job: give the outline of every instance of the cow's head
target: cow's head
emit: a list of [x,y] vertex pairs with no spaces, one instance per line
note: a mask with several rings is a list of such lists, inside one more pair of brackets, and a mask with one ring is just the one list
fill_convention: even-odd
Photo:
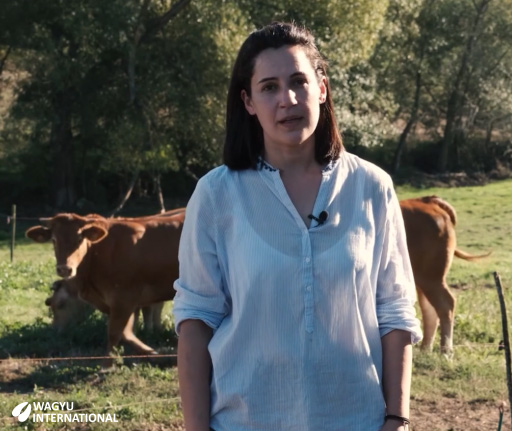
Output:
[[65,278],[69,278],[75,276],[79,265],[85,256],[90,245],[98,242],[105,238],[108,234],[107,223],[103,218],[97,216],[93,217],[84,217],[74,214],[63,213],[47,219],[40,219],[44,225],[29,228],[26,232],[27,237],[37,242],[43,243],[52,240],[56,259],[56,271],[59,276]]
[[85,318],[93,312],[93,308],[88,304],[79,299],[77,295],[69,287],[66,280],[58,280],[53,283],[52,288],[52,295],[46,299],[45,303],[51,310],[53,317],[52,326],[58,330],[61,331],[76,323],[80,323]]

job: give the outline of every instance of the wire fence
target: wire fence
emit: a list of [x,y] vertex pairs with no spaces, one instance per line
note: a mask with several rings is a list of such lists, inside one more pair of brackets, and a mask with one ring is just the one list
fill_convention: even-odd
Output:
[[112,356],[82,356],[60,357],[27,358],[12,358],[0,359],[0,365],[7,364],[26,363],[47,362],[78,361],[100,360],[131,359],[146,359],[169,358],[177,358],[177,354],[153,354],[151,355],[134,355]]
[[[0,359],[0,365],[26,363],[51,362],[62,362],[67,361],[71,362],[78,361],[86,361],[126,359],[147,359],[170,358],[177,359],[177,354],[153,354],[149,355],[140,355],[104,356],[80,356],[58,357],[26,358],[17,358],[13,357]],[[502,347],[500,343],[472,343],[469,342],[461,344],[457,344],[452,347],[459,349],[463,348],[472,349],[484,348],[499,351]]]

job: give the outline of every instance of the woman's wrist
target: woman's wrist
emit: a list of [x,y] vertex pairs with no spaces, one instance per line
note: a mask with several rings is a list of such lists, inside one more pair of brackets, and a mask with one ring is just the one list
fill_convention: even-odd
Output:
[[391,414],[386,414],[385,419],[386,423],[388,421],[392,421],[404,427],[404,429],[408,429],[409,424],[410,426],[410,422],[409,418],[403,416]]

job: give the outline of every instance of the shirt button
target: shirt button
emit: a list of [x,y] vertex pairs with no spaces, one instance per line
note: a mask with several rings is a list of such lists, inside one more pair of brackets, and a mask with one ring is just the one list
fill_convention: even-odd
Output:
[[306,257],[305,259],[306,263],[308,263],[312,260],[311,259],[310,257]]
[[311,290],[311,286],[307,286],[306,289],[306,291],[310,292]]

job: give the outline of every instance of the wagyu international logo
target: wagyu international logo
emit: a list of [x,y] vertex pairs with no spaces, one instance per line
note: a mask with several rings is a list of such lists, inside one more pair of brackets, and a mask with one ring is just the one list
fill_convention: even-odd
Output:
[[12,412],[12,416],[18,419],[19,422],[24,422],[31,417],[34,423],[41,422],[63,423],[64,422],[119,422],[116,414],[106,413],[96,413],[82,412],[85,409],[74,411],[74,402],[35,402],[31,403],[23,402],[15,406]]
[[12,410],[12,416],[17,418],[19,422],[23,422],[27,420],[30,415],[31,411],[31,407],[30,403],[26,402],[23,402],[19,404]]

